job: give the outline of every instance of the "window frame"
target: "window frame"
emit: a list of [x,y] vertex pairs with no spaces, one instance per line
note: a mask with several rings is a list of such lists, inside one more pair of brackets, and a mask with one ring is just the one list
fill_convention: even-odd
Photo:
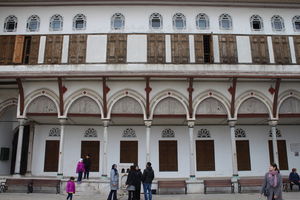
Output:
[[[284,20],[280,15],[274,15],[271,19],[272,30],[275,32],[283,32],[285,31],[285,27]],[[275,24],[275,20],[280,20],[281,24],[281,27],[283,27],[279,30],[280,29],[276,29]]]
[[[184,14],[180,13],[175,13],[173,16],[172,20],[173,22],[173,29],[176,30],[185,30],[186,28],[186,18]],[[182,21],[182,27],[177,27],[177,22],[175,21],[179,20],[180,17]]]
[[[116,31],[119,30],[124,30],[125,26],[125,18],[123,14],[121,13],[115,13],[111,18],[111,29]],[[121,27],[116,27],[115,24],[116,24],[115,21],[116,20],[118,19],[116,18],[120,18],[121,23]]]
[[[208,30],[210,26],[209,21],[209,17],[204,13],[199,13],[196,17],[196,25],[197,29],[202,30]],[[199,22],[202,17],[204,19],[206,23],[206,27],[205,28],[201,28],[199,25]]]
[[[16,32],[17,30],[18,20],[16,16],[14,15],[9,15],[9,16],[5,18],[4,27],[4,32]],[[8,24],[10,23],[14,23],[14,28],[12,29],[8,29]]]
[[[261,31],[265,30],[264,29],[264,26],[262,17],[259,15],[252,15],[250,18],[250,26],[251,30],[256,32]],[[260,23],[260,29],[254,29],[253,24],[254,26],[253,22],[255,21],[259,21]]]
[[[161,30],[163,27],[163,19],[161,14],[157,13],[152,13],[149,18],[149,28],[153,30]],[[158,27],[153,27],[153,20],[155,19],[159,19],[161,21],[159,22],[160,26]]]
[[[219,17],[219,26],[220,30],[225,30],[225,31],[229,30],[233,30],[233,23],[232,18],[229,14],[225,13],[223,15],[222,13]],[[229,27],[227,28],[226,29],[223,25],[223,21],[225,20],[228,20],[228,23]]]
[[[86,30],[87,23],[87,19],[85,15],[83,14],[76,14],[73,19],[73,30],[78,31],[82,30]],[[80,20],[81,20],[83,21],[82,26],[83,27],[78,28],[77,26],[77,22]]]
[[[295,32],[300,32],[300,19],[300,15],[297,15],[292,18],[293,27]],[[296,22],[298,22],[299,24],[299,29],[296,28]]]
[[[32,15],[28,18],[26,28],[27,32],[38,32],[40,28],[40,17],[37,15]],[[33,20],[37,21],[36,22],[36,28],[35,30],[30,28],[32,21]]]
[[[50,20],[49,27],[50,31],[62,31],[63,29],[63,18],[60,14],[56,14],[54,15],[50,18]],[[53,27],[54,23],[54,22],[58,22],[60,23],[60,27],[58,28]]]

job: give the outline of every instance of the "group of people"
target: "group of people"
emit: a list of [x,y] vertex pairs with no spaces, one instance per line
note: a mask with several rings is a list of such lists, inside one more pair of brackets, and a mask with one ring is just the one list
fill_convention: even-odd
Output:
[[77,163],[76,172],[78,175],[77,182],[80,184],[82,180],[82,175],[84,175],[84,179],[89,179],[89,174],[91,166],[91,159],[89,154],[87,155],[86,155],[84,159],[80,158],[79,162]]
[[[152,182],[154,178],[154,172],[153,170],[150,162],[148,162],[145,169],[142,173],[138,166],[136,165],[132,165],[129,170],[126,182],[126,188],[128,192],[128,200],[140,200],[141,183],[142,185],[143,183],[144,195],[144,199],[147,200],[152,200],[152,193],[151,188]],[[108,200],[117,200],[117,191],[119,188],[119,175],[116,164],[114,164],[111,171],[110,176],[110,184],[111,190],[107,199]]]

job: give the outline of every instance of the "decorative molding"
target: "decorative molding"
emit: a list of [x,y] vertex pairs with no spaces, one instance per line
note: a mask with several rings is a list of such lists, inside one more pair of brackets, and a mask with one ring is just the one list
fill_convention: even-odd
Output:
[[241,128],[237,128],[235,131],[235,138],[246,138],[246,134],[245,130]]
[[98,137],[97,131],[93,128],[89,128],[85,131],[84,136],[85,137],[90,137],[88,138],[93,137]]
[[211,138],[211,135],[209,130],[207,129],[200,129],[198,132],[197,137],[200,138]]
[[165,128],[162,132],[162,138],[174,138],[175,137],[175,133],[172,129],[168,128],[166,130]]
[[[276,138],[282,137],[281,131],[277,128],[276,129]],[[272,129],[270,129],[269,132],[269,137],[272,137]]]
[[137,137],[134,129],[130,128],[128,128],[124,130],[122,136],[124,138],[136,138]]
[[49,133],[49,137],[60,137],[60,128],[56,127],[51,129],[50,129]]

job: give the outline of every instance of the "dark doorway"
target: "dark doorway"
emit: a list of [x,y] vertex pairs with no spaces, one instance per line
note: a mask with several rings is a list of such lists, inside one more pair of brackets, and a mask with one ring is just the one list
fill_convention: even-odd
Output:
[[178,163],[177,146],[177,141],[159,141],[159,171],[178,171]]
[[59,154],[59,140],[47,140],[46,142],[45,149],[45,153],[44,168],[44,172],[58,172],[58,168]]
[[120,141],[120,163],[131,163],[138,164],[138,141]]
[[[286,146],[286,141],[284,140],[277,140],[278,151],[279,161],[279,166],[280,170],[289,170],[288,163],[287,151]],[[269,140],[269,149],[270,163],[272,163],[274,162],[273,157],[273,145],[272,140]],[[278,164],[277,162],[276,164]]]
[[83,158],[87,155],[89,154],[90,155],[91,163],[91,167],[90,171],[93,172],[99,172],[99,158],[100,146],[100,142],[98,141],[82,141],[81,144],[81,158]]

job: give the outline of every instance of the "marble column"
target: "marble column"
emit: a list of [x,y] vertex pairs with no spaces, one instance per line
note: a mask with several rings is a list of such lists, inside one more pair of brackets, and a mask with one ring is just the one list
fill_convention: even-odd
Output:
[[19,123],[18,141],[17,147],[16,158],[15,167],[14,176],[20,176],[21,159],[23,140],[24,128],[26,121],[26,119],[18,119]]
[[194,132],[194,126],[195,122],[194,121],[190,121],[188,122],[189,138],[189,144],[190,148],[189,146],[190,162],[190,178],[195,178],[196,171],[195,168],[195,149]]
[[279,163],[278,147],[277,144],[277,137],[276,133],[278,121],[274,120],[270,121],[269,120],[269,124],[271,127],[272,136],[273,156],[273,162],[276,163],[279,168],[280,168]]
[[230,129],[231,143],[232,159],[232,164],[233,176],[238,176],[238,172],[237,159],[236,142],[235,135],[235,129],[236,121],[234,120],[230,121],[229,122]]
[[146,162],[151,162],[150,159],[151,161],[150,154],[150,141],[151,129],[152,121],[148,120],[149,121],[145,121],[146,131]]
[[30,125],[29,141],[28,150],[27,168],[26,176],[31,176],[32,174],[31,175],[32,165],[33,149],[34,139],[35,125],[33,121]]
[[107,160],[107,156],[108,140],[108,132],[109,120],[105,120],[104,122],[103,120],[103,128],[104,126],[103,135],[103,141],[104,145],[103,149],[103,153],[102,170],[102,175],[103,177],[107,177],[107,164],[108,166]]
[[57,176],[59,177],[63,177],[63,168],[64,154],[63,149],[64,151],[64,134],[65,124],[67,119],[59,119],[60,125],[60,137],[59,150],[59,154],[58,171]]

